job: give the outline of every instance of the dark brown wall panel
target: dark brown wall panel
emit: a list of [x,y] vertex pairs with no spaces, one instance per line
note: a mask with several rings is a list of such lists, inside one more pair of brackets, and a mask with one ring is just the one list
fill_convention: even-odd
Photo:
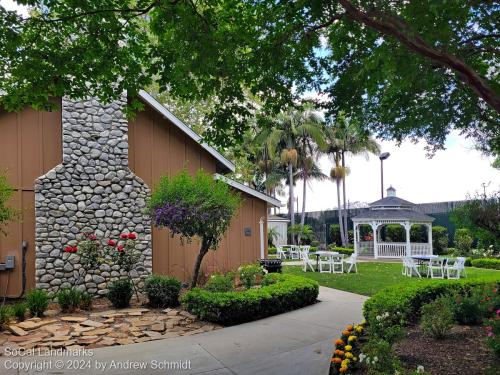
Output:
[[[129,124],[129,167],[152,188],[162,175],[172,175],[186,168],[192,174],[202,167],[207,173],[216,173],[216,159],[189,137],[150,108],[146,106],[145,110],[137,114],[135,118]],[[265,203],[255,198],[244,195],[245,201],[238,212],[217,251],[211,251],[206,255],[202,265],[203,272],[224,271],[238,267],[242,261],[248,262],[255,261],[260,255],[259,218],[266,215]],[[199,250],[199,243],[196,239],[190,244],[181,244],[179,237],[171,238],[167,229],[153,229],[153,271],[157,273],[169,274],[186,280],[190,278],[195,260]],[[252,236],[244,237],[243,231],[244,225],[252,228]]]
[[21,245],[23,240],[28,242],[28,248],[26,256],[26,265],[27,289],[33,288],[35,284],[35,255],[34,238],[35,234],[34,213],[34,180],[62,162],[62,140],[61,113],[58,109],[51,112],[37,111],[28,108],[18,113],[8,113],[0,110],[0,171],[6,171],[9,183],[16,187],[16,193],[10,204],[21,212],[21,219],[7,226],[7,236],[0,235],[0,262],[5,262],[5,255],[15,255],[15,270],[0,272],[0,296],[5,295],[12,297],[19,296],[22,290],[22,256]]

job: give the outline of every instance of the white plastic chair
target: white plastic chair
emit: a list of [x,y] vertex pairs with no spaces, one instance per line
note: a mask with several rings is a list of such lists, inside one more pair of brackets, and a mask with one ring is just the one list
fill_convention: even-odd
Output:
[[460,258],[452,259],[448,258],[445,267],[446,275],[448,279],[458,279],[462,276],[460,275],[462,271],[465,271],[465,258],[461,257]]
[[309,256],[310,248],[310,246],[300,246],[299,248],[300,250],[299,255],[302,260],[302,256],[307,255],[305,256]]
[[438,278],[443,279],[445,274],[444,265],[445,258],[431,258],[429,261],[427,269],[427,278],[430,275],[431,278]]
[[[331,273],[333,272],[332,265],[333,260],[332,259],[332,254],[324,254],[319,257],[319,272],[322,273]],[[327,267],[327,270],[324,270],[324,267]]]
[[466,258],[464,257],[456,257],[457,261],[459,261],[459,266],[461,269],[461,273],[463,273],[464,277],[467,277],[465,264],[466,260]]
[[347,273],[350,273],[353,267],[355,269],[355,273],[357,273],[357,254],[352,254],[348,259],[344,261],[345,264],[349,266]]
[[315,272],[315,270],[314,266],[315,262],[309,257],[309,254],[301,254],[302,252],[299,253],[301,260],[302,258],[303,271],[306,272],[308,267],[312,270],[311,271]]
[[287,257],[287,255],[283,249],[283,247],[281,246],[276,246],[277,251],[277,255],[279,259],[286,259]]
[[[344,271],[344,258],[343,254],[337,254],[339,255],[332,254],[331,256],[332,262],[331,260],[332,269],[332,273],[343,273]],[[338,271],[337,268],[340,268]]]
[[300,249],[298,246],[294,245],[290,245],[290,258],[293,259],[299,260],[300,258]]
[[418,264],[415,261],[415,260],[410,257],[403,257],[403,265],[404,263],[403,275],[405,275],[409,277],[412,277],[414,272],[418,277],[421,277],[421,275],[418,268]]

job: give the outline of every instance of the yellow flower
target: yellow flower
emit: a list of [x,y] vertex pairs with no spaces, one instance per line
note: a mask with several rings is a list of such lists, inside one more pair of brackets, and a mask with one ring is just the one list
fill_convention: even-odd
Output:
[[353,354],[349,352],[345,354],[345,358],[349,359],[353,358]]
[[352,346],[350,345],[346,345],[344,349],[346,350],[344,351],[351,351],[352,350]]
[[347,371],[348,369],[348,367],[346,366],[341,366],[339,370],[340,373],[343,373]]
[[341,362],[341,366],[343,366],[347,367],[350,361],[349,359],[345,359]]
[[356,326],[355,330],[357,331],[355,332],[361,333],[363,331],[363,327],[358,325],[359,326]]
[[352,359],[353,361],[357,361],[357,357],[353,357]]
[[353,335],[348,337],[348,342],[351,342],[356,340],[357,338],[357,337]]

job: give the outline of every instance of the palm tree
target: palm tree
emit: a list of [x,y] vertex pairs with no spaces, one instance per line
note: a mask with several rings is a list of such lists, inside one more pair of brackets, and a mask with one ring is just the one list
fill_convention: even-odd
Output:
[[312,156],[308,156],[300,160],[300,168],[295,174],[295,180],[302,180],[303,184],[302,209],[300,222],[303,227],[305,223],[306,198],[307,186],[311,180],[318,180],[320,181],[326,179],[327,177],[321,170],[316,161],[318,158],[319,151],[315,151]]
[[[347,208],[346,177],[349,172],[346,162],[346,158],[348,154],[356,155],[363,154],[367,156],[370,153],[378,153],[380,150],[378,143],[372,138],[366,130],[362,129],[358,122],[344,116],[341,112],[337,117],[335,125],[327,127],[326,133],[328,138],[328,143],[325,152],[331,156],[334,162],[334,167],[332,168],[330,176],[336,182],[337,188],[337,201],[339,213],[339,222],[341,238],[343,246],[346,246],[348,242],[348,213]],[[342,202],[340,196],[340,185],[342,185]]]
[[[376,154],[380,154],[380,147],[378,143],[366,130],[362,129],[359,123],[342,115],[339,119],[339,131],[341,139],[341,153],[342,167],[346,170],[346,160],[347,154],[356,155],[363,155],[368,158],[369,153]],[[344,227],[344,231],[346,238],[346,243],[348,243],[348,215],[346,193],[346,178],[342,178],[343,197]]]
[[256,141],[264,144],[270,155],[275,155],[280,154],[280,160],[282,164],[286,169],[289,188],[289,213],[291,225],[295,225],[294,194],[294,171],[297,167],[299,159],[299,152],[308,149],[314,144],[324,144],[323,121],[319,113],[314,111],[310,106],[302,109],[290,108],[280,113],[273,121],[273,127],[263,131],[256,137]]

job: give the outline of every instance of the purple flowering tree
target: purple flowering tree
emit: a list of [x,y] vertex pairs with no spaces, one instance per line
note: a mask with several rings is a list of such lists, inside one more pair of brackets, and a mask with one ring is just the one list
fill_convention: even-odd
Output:
[[198,281],[202,260],[209,250],[216,250],[224,233],[227,229],[241,202],[240,196],[236,193],[223,181],[214,180],[213,176],[205,173],[201,170],[193,177],[185,170],[173,177],[163,176],[155,189],[149,203],[149,207],[155,226],[169,228],[172,236],[180,235],[182,241],[191,242],[193,238],[198,237],[201,241],[200,250],[194,265],[191,283],[191,288],[195,287]]

